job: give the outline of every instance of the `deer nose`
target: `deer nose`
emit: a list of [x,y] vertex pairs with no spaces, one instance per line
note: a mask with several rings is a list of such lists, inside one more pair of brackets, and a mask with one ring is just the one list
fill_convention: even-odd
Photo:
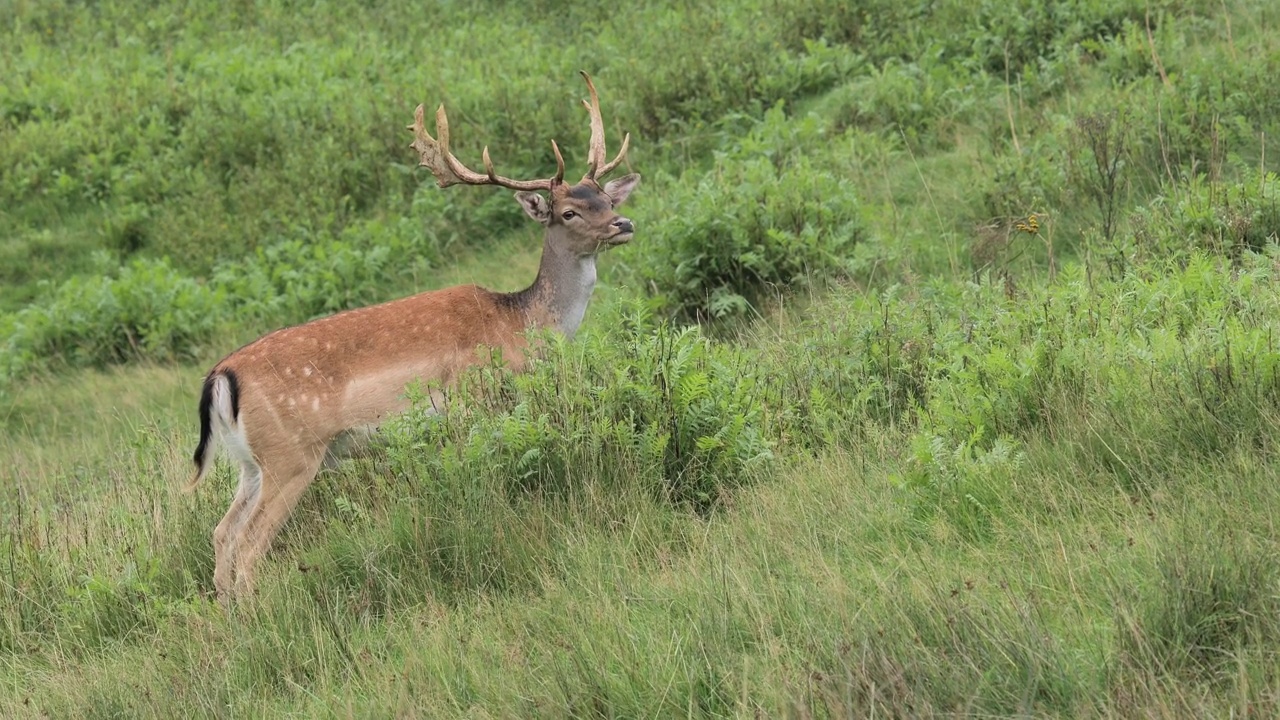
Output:
[[632,221],[624,217],[619,217],[613,221],[612,225],[617,229],[618,233],[633,233],[634,229]]

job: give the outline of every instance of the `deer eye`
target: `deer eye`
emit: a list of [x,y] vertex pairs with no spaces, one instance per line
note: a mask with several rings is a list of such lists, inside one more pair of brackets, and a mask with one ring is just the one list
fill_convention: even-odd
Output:
[[576,212],[572,210],[567,210],[562,213],[562,218],[567,221],[572,219],[578,216]]

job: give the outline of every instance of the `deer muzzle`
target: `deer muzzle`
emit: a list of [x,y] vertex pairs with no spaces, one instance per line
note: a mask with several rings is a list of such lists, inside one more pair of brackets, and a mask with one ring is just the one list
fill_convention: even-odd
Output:
[[610,224],[615,233],[609,237],[607,242],[613,245],[624,244],[632,239],[634,232],[634,227],[632,221],[624,217],[619,217]]

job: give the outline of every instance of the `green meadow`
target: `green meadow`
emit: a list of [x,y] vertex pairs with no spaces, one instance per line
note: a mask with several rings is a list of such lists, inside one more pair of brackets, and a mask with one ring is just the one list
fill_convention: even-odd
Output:
[[[0,717],[856,717],[1266,718],[1280,716],[1280,57],[1280,7],[1269,0],[734,0],[717,3],[358,3],[0,0]],[[469,282],[508,291],[531,283],[542,237],[505,190],[438,186],[408,147],[414,107],[448,106],[455,154],[475,168],[485,145],[504,176],[550,177],[555,138],[572,173],[585,170],[588,127],[580,70],[597,82],[611,151],[631,132],[626,168],[644,175],[626,208],[636,239],[601,257],[600,282],[576,340],[548,339],[545,356],[521,376],[482,367],[461,381],[467,402],[441,418],[418,406],[388,424],[376,448],[319,475],[260,567],[257,594],[223,606],[213,596],[211,533],[235,489],[236,471],[226,460],[190,495],[200,379],[216,359],[271,329],[429,289]]]

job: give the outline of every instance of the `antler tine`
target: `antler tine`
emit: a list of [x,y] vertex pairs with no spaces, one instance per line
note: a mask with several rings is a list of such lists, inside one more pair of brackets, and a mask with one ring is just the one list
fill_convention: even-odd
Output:
[[599,107],[598,95],[591,78],[585,71],[579,71],[587,85],[590,96],[590,101],[582,100],[589,113],[591,134],[589,143],[588,160],[589,169],[583,179],[595,180],[598,169],[604,161],[606,153],[604,126]]
[[583,179],[595,180],[606,175],[618,166],[623,160],[629,147],[630,135],[626,133],[619,154],[609,163],[604,163],[606,155],[606,144],[604,127],[597,93],[592,80],[585,71],[580,72],[587,84],[590,95],[590,103],[584,99],[583,103],[590,115],[591,136],[588,155],[588,171]]
[[484,164],[486,171],[488,180],[493,183],[497,183],[497,177],[494,171],[493,165],[488,151],[488,147],[484,146],[482,153],[482,161]]
[[626,133],[618,154],[613,160],[598,170],[598,175],[602,177],[606,175],[616,168],[624,159],[629,148],[630,134]]
[[436,178],[440,187],[446,187],[461,182],[444,160],[444,155],[448,155],[448,125],[442,104],[437,112],[437,132],[441,139],[437,141],[425,130],[425,106],[421,104],[415,109],[414,123],[406,128],[414,133],[415,138],[409,147],[420,154],[420,166],[428,167]]
[[[436,178],[439,186],[444,187],[460,183],[475,185],[494,184],[514,190],[549,190],[559,182],[558,178],[527,181],[516,180],[495,175],[486,145],[482,156],[488,174],[481,174],[468,169],[449,150],[449,130],[446,112],[442,103],[436,114],[438,141],[430,136],[425,127],[425,108],[420,104],[415,111],[415,122],[407,128],[414,132],[415,138],[410,147],[420,154],[420,166],[428,168]],[[560,176],[564,169],[561,162]]]
[[554,139],[552,139],[551,143],[553,147],[553,151],[557,161],[558,170],[553,179],[553,185],[559,185],[563,180],[563,178],[565,167],[564,161],[560,151]]

